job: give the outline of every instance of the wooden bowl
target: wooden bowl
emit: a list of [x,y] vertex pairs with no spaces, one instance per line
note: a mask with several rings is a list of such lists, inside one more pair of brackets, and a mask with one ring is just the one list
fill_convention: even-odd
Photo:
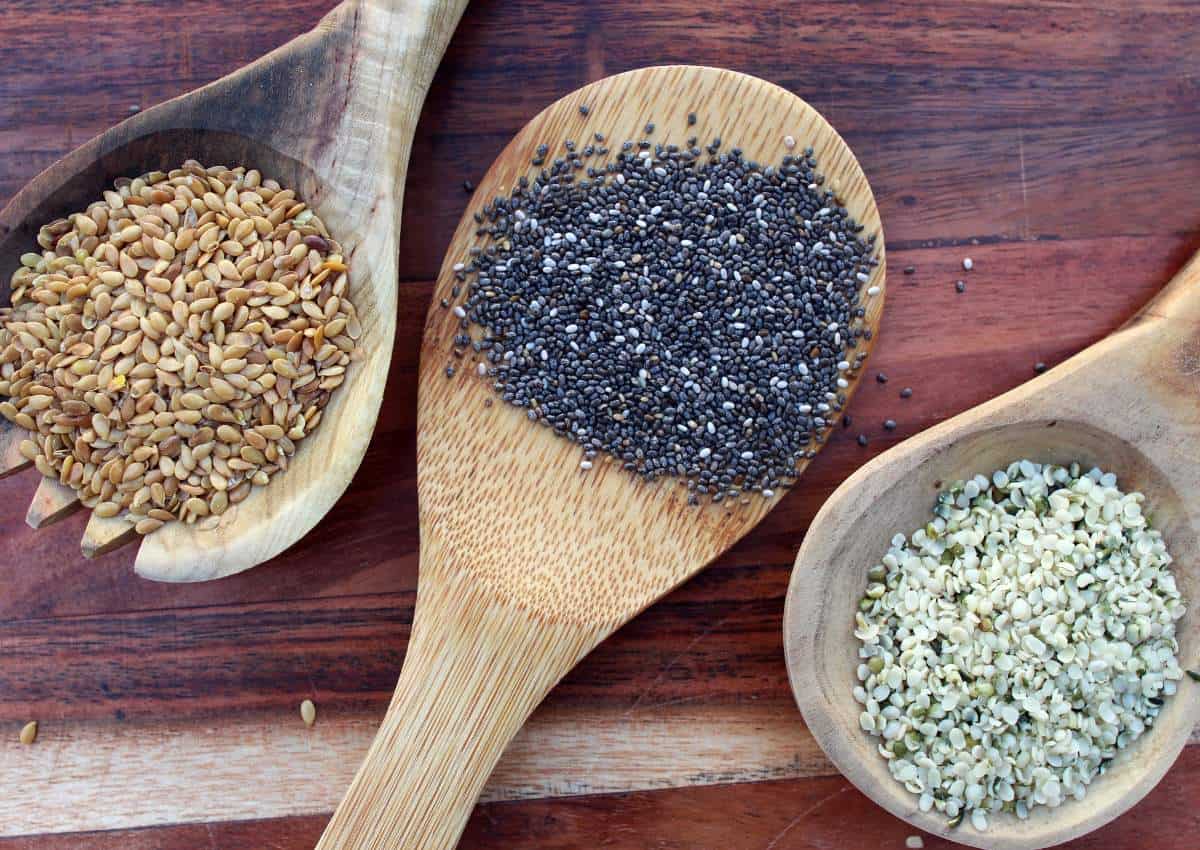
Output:
[[1093,780],[1083,801],[1070,800],[1057,808],[1035,807],[1025,822],[1011,815],[989,816],[989,830],[977,833],[967,821],[952,830],[941,813],[919,811],[916,798],[892,777],[877,749],[878,740],[859,728],[860,705],[852,697],[860,643],[852,634],[857,603],[866,588],[868,567],[878,563],[896,532],[907,534],[928,522],[938,489],[950,482],[1001,468],[1018,459],[1097,466],[1118,476],[1120,488],[1144,492],[1148,510],[1175,560],[1173,572],[1190,611],[1177,624],[1182,668],[1200,667],[1200,546],[1200,463],[1194,446],[1200,415],[1194,396],[1200,389],[1194,366],[1200,357],[1200,262],[1193,261],[1157,299],[1120,331],[1035,380],[917,436],[866,464],[834,493],[814,519],[798,555],[786,602],[784,638],[791,685],[810,731],[839,770],[874,801],[919,829],[962,843],[999,850],[1030,850],[1057,844],[1091,831],[1126,811],[1154,787],[1181,751],[1200,717],[1200,684],[1183,677],[1152,728],[1119,754],[1105,774]]
[[[222,514],[216,529],[174,522],[140,541],[134,569],[144,578],[175,582],[209,580],[245,570],[277,555],[313,528],[347,488],[367,449],[377,417],[390,364],[396,321],[396,278],[402,195],[414,130],[428,86],[467,0],[431,0],[417,8],[400,0],[344,0],[312,30],[233,74],[134,116],[81,146],[33,179],[0,213],[0,300],[8,301],[8,277],[22,254],[33,249],[40,225],[83,208],[119,177],[175,168],[190,157],[211,165],[246,165],[294,190],[325,221],[350,258],[350,296],[362,327],[356,358],[324,412],[321,426],[301,442],[287,470]],[[56,480],[43,478],[26,517],[35,529],[49,524],[81,507],[75,491]],[[138,538],[129,520],[91,516],[80,546],[87,557],[103,554]],[[28,433],[0,417],[0,478],[29,465],[16,449]]]

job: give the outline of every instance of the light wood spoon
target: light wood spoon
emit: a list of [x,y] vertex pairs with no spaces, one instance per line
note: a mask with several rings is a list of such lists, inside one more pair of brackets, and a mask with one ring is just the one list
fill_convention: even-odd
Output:
[[1197,531],[1200,521],[1200,261],[1194,258],[1154,300],[1117,332],[1031,382],[915,436],[863,466],[830,496],[809,527],[797,558],[787,598],[784,635],[791,685],[810,731],[839,770],[877,803],[921,829],[959,842],[999,850],[1030,850],[1064,842],[1105,824],[1140,800],[1165,774],[1200,720],[1200,684],[1184,679],[1151,729],[1113,761],[1107,772],[1092,783],[1083,802],[1070,801],[1057,808],[1036,807],[1027,822],[1012,816],[991,818],[988,832],[978,833],[966,823],[951,830],[942,816],[918,811],[916,799],[892,778],[872,739],[858,727],[860,707],[852,698],[859,642],[852,635],[855,609],[866,587],[866,570],[883,556],[894,533],[907,533],[927,523],[939,487],[978,473],[988,474],[1018,459],[1097,466],[1117,474],[1122,489],[1144,492],[1148,511],[1175,559],[1174,574],[1190,610],[1178,624],[1181,666],[1195,670],[1200,666],[1200,577]]
[[[458,319],[439,304],[456,283],[453,268],[476,242],[472,211],[538,170],[529,164],[540,142],[560,150],[565,139],[583,140],[600,130],[616,150],[624,139],[640,139],[646,122],[656,122],[655,140],[682,144],[691,135],[741,146],[748,158],[777,163],[785,153],[785,135],[815,148],[818,165],[868,235],[876,233],[878,265],[865,287],[884,285],[884,249],[879,218],[867,181],[847,145],[815,110],[782,88],[748,76],[710,68],[673,66],[643,69],[600,80],[556,102],[524,127],[487,172],[450,245],[433,297],[422,346],[418,424],[418,477],[421,542],[420,587],[408,653],[392,703],[369,753],[318,846],[323,850],[453,847],[486,780],[506,744],[553,685],[609,633],[715,558],[754,526],[778,502],[755,496],[748,504],[687,506],[687,493],[675,480],[649,485],[604,462],[584,477],[579,470],[579,447],[528,421],[523,411],[497,401],[487,382],[467,374],[449,380],[445,374]],[[866,325],[876,329],[882,307],[882,294],[869,299]],[[689,111],[699,116],[694,128],[686,124]]]
[[[395,328],[398,242],[403,190],[413,133],[428,86],[467,0],[348,0],[331,11],[316,28],[228,77],[138,114],[83,145],[34,179],[0,213],[0,295],[7,299],[9,277],[21,254],[32,249],[39,226],[97,199],[116,177],[175,167],[191,157],[204,163],[253,166],[299,192],[347,250],[351,265],[350,296],[362,321],[361,358],[332,398],[319,428],[303,441],[289,469],[226,513],[214,531],[174,522],[141,542],[134,568],[144,577],[167,581],[198,581],[236,573],[275,556],[309,531],[343,493],[361,461],[374,428],[389,366]],[[26,518],[36,528],[66,516],[78,504],[72,489],[43,478]],[[126,520],[91,517],[81,545],[88,556],[112,550],[136,537]],[[15,448],[26,433],[0,417],[0,475],[13,473],[27,464]]]

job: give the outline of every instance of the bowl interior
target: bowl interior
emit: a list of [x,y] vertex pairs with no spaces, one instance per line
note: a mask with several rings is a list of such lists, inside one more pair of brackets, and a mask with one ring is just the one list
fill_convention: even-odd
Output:
[[[1019,459],[1066,464],[1077,460],[1086,470],[1094,465],[1117,474],[1119,488],[1144,492],[1152,524],[1162,532],[1174,560],[1173,571],[1190,610],[1178,623],[1181,667],[1195,669],[1200,658],[1200,576],[1197,572],[1197,538],[1183,501],[1168,476],[1134,446],[1089,424],[1059,420],[1043,420],[986,429],[944,446],[896,480],[870,504],[856,504],[828,563],[807,562],[802,548],[789,591],[785,636],[792,687],[812,733],[840,770],[874,801],[920,828],[970,845],[998,848],[1036,848],[1058,843],[1102,825],[1144,796],[1164,774],[1187,741],[1200,709],[1200,687],[1184,678],[1176,695],[1168,699],[1154,726],[1112,762],[1107,772],[1093,781],[1083,802],[1070,800],[1057,808],[1036,807],[1026,822],[1009,815],[990,818],[989,831],[978,833],[966,822],[952,831],[938,812],[920,813],[916,798],[892,777],[877,750],[878,740],[859,728],[861,706],[852,698],[860,642],[852,635],[857,602],[865,591],[867,568],[879,562],[895,532],[909,533],[928,522],[937,492],[947,484],[979,473],[988,474]],[[821,612],[815,618],[795,616],[799,598],[819,600],[801,607]],[[808,534],[822,534],[820,514]],[[843,486],[858,487],[865,478],[858,475]]]

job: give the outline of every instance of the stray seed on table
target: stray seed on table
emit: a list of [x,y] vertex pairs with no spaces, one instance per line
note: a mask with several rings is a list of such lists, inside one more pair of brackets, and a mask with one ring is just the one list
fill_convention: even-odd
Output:
[[29,721],[20,731],[19,736],[19,740],[22,745],[32,745],[36,739],[38,730],[38,725],[37,721]]
[[887,375],[882,372],[876,374],[876,379],[879,384],[886,384],[889,379]]
[[965,281],[961,280],[957,280],[955,286],[956,292],[961,294],[961,293],[965,292],[966,286]]
[[903,268],[903,274],[907,275],[911,275],[915,273],[915,266],[910,265]]
[[582,116],[587,116],[590,110],[587,105],[579,105],[579,111]]
[[1034,366],[1035,373],[1040,374],[1044,373],[1048,368],[1046,362],[1038,361]]
[[306,726],[311,727],[314,725],[316,717],[316,709],[312,699],[304,699],[300,706],[300,714]]
[[901,390],[899,394],[900,398],[906,399],[911,397],[913,395],[913,391],[911,387],[906,387]]
[[697,116],[695,112],[690,112],[687,117],[687,124],[690,126],[697,124]]
[[796,144],[796,141],[794,137],[790,135],[786,135],[783,140],[785,148],[789,149],[789,150],[794,148]]
[[852,418],[847,414],[842,415],[842,428],[848,428],[852,423]]
[[654,133],[655,127],[654,123],[646,123],[644,130],[645,135],[650,135]]
[[466,179],[463,183],[463,187],[465,191],[469,193],[473,191],[475,187],[473,183],[470,179]]
[[868,445],[868,438],[866,434],[860,433],[857,438],[858,445],[865,447]]
[[968,271],[972,270],[973,266],[973,260],[969,257],[963,258],[962,265],[963,269]]
[[893,431],[896,429],[897,425],[896,421],[892,419],[886,419],[883,423],[883,428],[887,431]]
[[910,835],[905,840],[905,845],[908,850],[922,850],[925,845],[922,837],[918,835]]

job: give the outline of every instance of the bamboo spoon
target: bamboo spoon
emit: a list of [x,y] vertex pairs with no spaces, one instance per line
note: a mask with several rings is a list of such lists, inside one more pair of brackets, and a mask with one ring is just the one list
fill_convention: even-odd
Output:
[[[174,523],[142,541],[134,567],[144,577],[167,581],[198,581],[236,573],[275,556],[309,531],[342,494],[362,460],[376,420],[388,370],[396,320],[396,262],[403,189],[415,125],[434,72],[467,0],[348,0],[331,11],[315,29],[227,77],[137,115],[83,145],[30,182],[0,213],[0,295],[8,298],[8,274],[17,267],[20,254],[30,250],[39,226],[100,196],[115,177],[174,167],[190,157],[206,163],[255,166],[296,191],[316,210],[351,256],[350,294],[362,322],[361,361],[353,366],[328,406],[320,428],[303,441],[289,469],[224,514],[215,531]],[[77,503],[72,490],[45,478],[30,507],[29,524],[40,527],[68,515]],[[82,542],[83,553],[93,557],[136,537],[128,521],[91,517]],[[27,464],[15,448],[26,432],[0,417],[0,477]]]
[[[537,173],[530,163],[538,144],[585,138],[599,130],[615,143],[640,137],[647,121],[657,122],[656,139],[681,143],[692,134],[740,145],[748,158],[777,163],[786,152],[783,140],[789,134],[815,148],[819,166],[868,234],[878,234],[878,265],[866,286],[884,286],[883,244],[877,210],[865,177],[845,143],[814,109],[781,88],[748,76],[710,68],[675,66],[643,69],[600,80],[556,102],[522,129],[488,171],[446,254],[426,324],[420,369],[418,455],[421,546],[420,590],[408,653],[392,703],[364,763],[318,846],[322,850],[453,847],[485,781],[505,746],[551,687],[609,633],[720,554],[753,527],[776,503],[756,496],[747,507],[726,504],[689,507],[678,481],[649,485],[606,463],[581,476],[577,446],[528,421],[522,411],[504,404],[483,405],[494,394],[485,382],[465,373],[450,381],[445,374],[458,319],[439,304],[455,284],[453,265],[465,259],[477,226],[469,213],[526,175]],[[883,298],[868,298],[867,326],[877,327]],[[700,117],[695,127],[686,125],[689,110]]]
[[1200,573],[1197,569],[1197,530],[1200,526],[1200,458],[1196,451],[1200,422],[1200,260],[1194,258],[1157,297],[1120,330],[1037,379],[924,432],[869,462],[839,487],[813,520],[798,554],[787,598],[784,637],[792,688],[811,732],[840,771],[875,802],[919,828],[963,843],[1000,850],[1030,850],[1064,842],[1103,825],[1135,804],[1161,779],[1180,752],[1200,718],[1200,685],[1184,679],[1152,727],[1091,784],[1084,802],[1070,801],[1055,809],[1036,807],[1026,822],[1011,816],[993,818],[986,834],[964,825],[952,830],[936,812],[920,813],[915,798],[892,778],[872,739],[858,727],[860,708],[852,698],[858,643],[852,633],[856,605],[865,589],[867,568],[879,561],[895,532],[908,533],[927,522],[936,492],[943,484],[1007,466],[1014,459],[1099,466],[1118,475],[1122,489],[1145,492],[1148,508],[1176,560],[1173,572],[1190,610],[1178,624],[1181,666],[1194,670],[1200,665]]

